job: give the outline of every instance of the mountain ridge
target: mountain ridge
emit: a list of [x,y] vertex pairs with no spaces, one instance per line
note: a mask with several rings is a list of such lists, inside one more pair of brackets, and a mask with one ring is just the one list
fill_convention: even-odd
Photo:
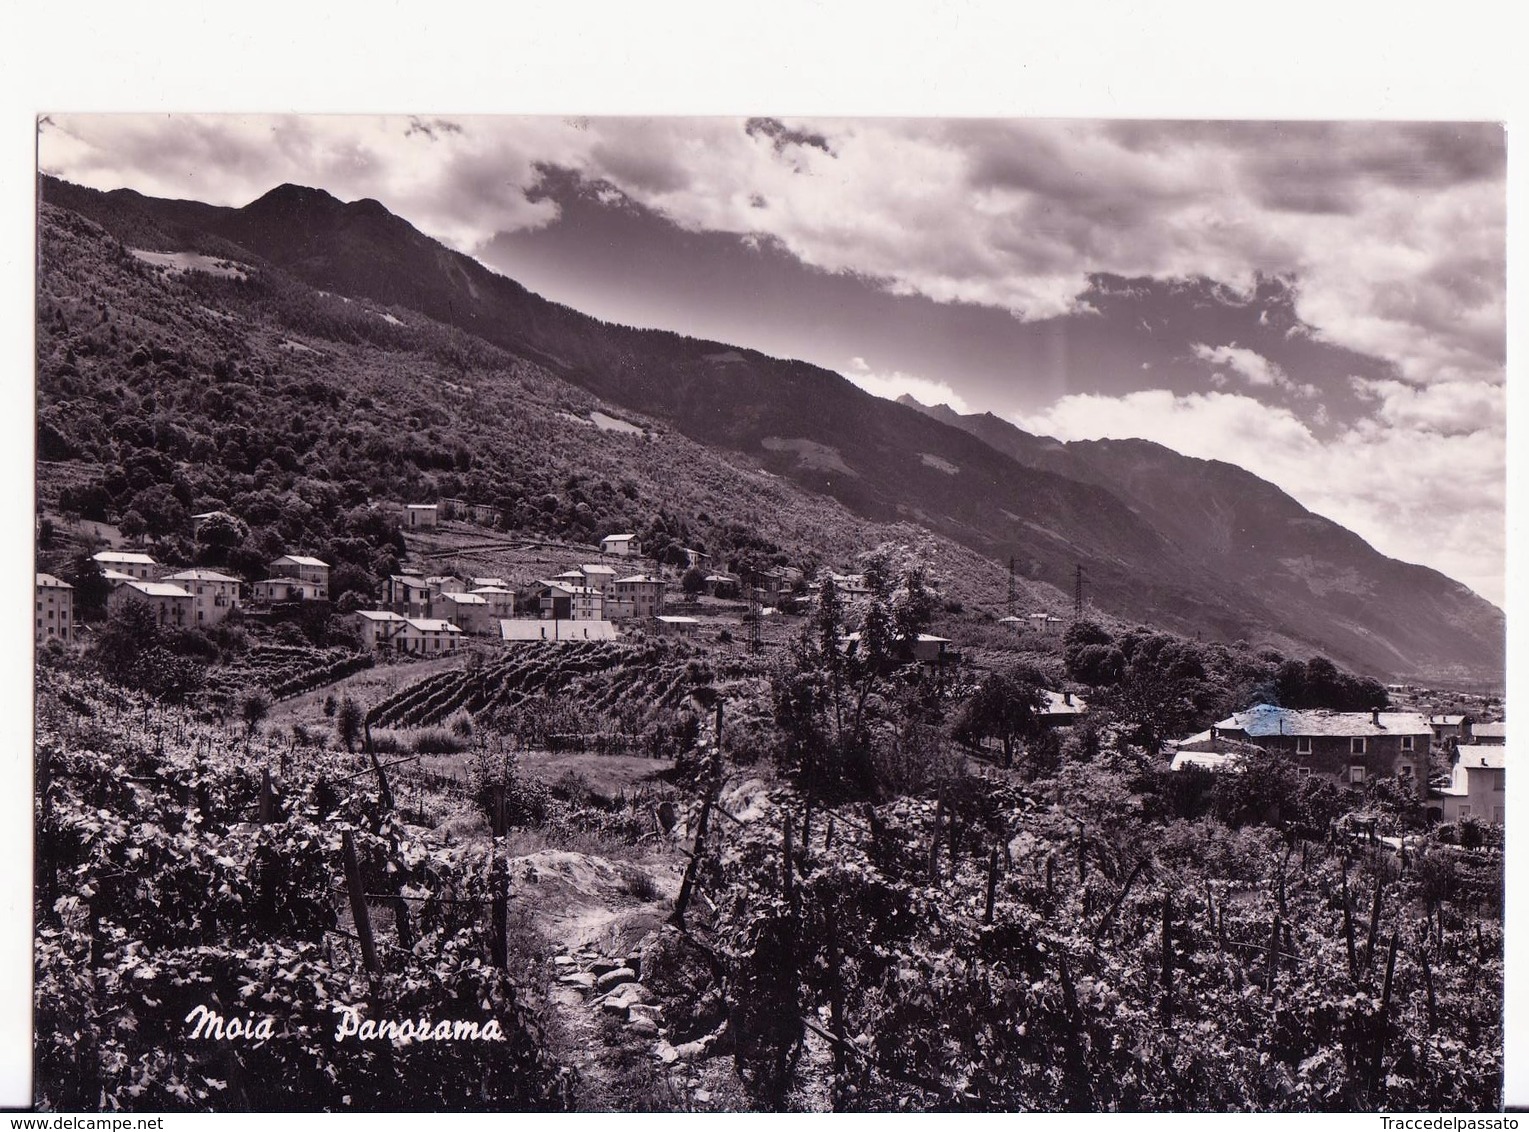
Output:
[[[1101,441],[1092,449],[1031,436],[989,414],[976,420],[876,398],[821,367],[667,332],[613,326],[551,301],[426,236],[377,201],[342,202],[322,191],[282,185],[240,209],[99,193],[44,178],[43,196],[125,235],[147,231],[157,238],[235,246],[325,291],[414,310],[533,360],[606,401],[661,419],[700,443],[722,447],[874,521],[913,521],[1001,563],[1013,557],[1024,577],[1069,590],[1076,565],[1084,565],[1093,601],[1126,617],[1233,639],[1278,635],[1298,640],[1358,670],[1394,677],[1459,672],[1498,682],[1502,668],[1501,611],[1438,573],[1385,559],[1355,535],[1252,486],[1278,490],[1238,468],[1247,481],[1216,472],[1211,486],[1193,487],[1205,470]],[[1281,521],[1262,526],[1246,511],[1276,505]],[[1296,565],[1269,566],[1270,554],[1284,552]],[[1394,615],[1406,607],[1416,625]]]

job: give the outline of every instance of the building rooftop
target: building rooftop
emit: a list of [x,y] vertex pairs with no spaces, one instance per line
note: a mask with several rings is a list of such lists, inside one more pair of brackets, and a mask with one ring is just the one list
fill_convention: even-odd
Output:
[[1245,733],[1249,736],[1378,736],[1390,734],[1414,735],[1432,734],[1427,717],[1419,713],[1407,712],[1347,712],[1287,709],[1267,704],[1261,704],[1216,723],[1218,729]]
[[199,569],[191,569],[167,576],[164,580],[173,581],[184,580],[229,583],[239,583],[240,579],[211,570],[197,568]]
[[445,619],[403,618],[407,623],[416,629],[425,632],[435,632],[462,633],[461,629]]
[[560,581],[555,580],[544,580],[539,583],[543,588],[559,590],[571,595],[592,595],[602,593],[597,589],[568,581]]
[[593,574],[610,575],[614,576],[617,571],[612,567],[604,565],[594,564],[582,564],[579,569],[585,575]]
[[1473,727],[1473,734],[1478,737],[1506,738],[1506,721],[1495,722],[1478,724]]
[[72,585],[50,574],[40,572],[36,574],[36,583],[37,587],[51,588],[74,589]]
[[304,586],[310,584],[302,579],[288,576],[273,578],[266,579],[262,582],[256,582],[255,585],[268,584],[281,584],[291,586]]
[[1042,690],[1046,701],[1042,714],[1053,715],[1081,714],[1087,711],[1087,705],[1083,698],[1075,694],[1070,694],[1046,690]]
[[139,552],[113,551],[100,551],[93,556],[94,561],[102,563],[136,564],[143,565],[157,565],[156,560],[150,555]]
[[414,510],[438,510],[438,504],[407,504],[405,509]]
[[545,641],[550,642],[576,640],[615,640],[618,636],[614,623],[604,620],[586,620],[518,618],[499,620],[501,639],[507,641]]
[[391,579],[396,582],[400,582],[408,586],[421,589],[428,588],[428,583],[422,578],[410,575],[392,575]]
[[655,619],[661,622],[669,624],[699,624],[699,619],[691,616],[673,615],[656,615]]
[[1491,745],[1461,745],[1458,749],[1457,765],[1472,768],[1506,769],[1506,747]]
[[402,622],[406,619],[399,614],[389,611],[366,610],[357,610],[357,616],[373,621],[394,622]]
[[1191,767],[1214,771],[1222,770],[1235,762],[1237,756],[1233,754],[1220,753],[1208,751],[1182,751],[1174,755],[1170,770],[1178,771]]
[[618,533],[605,536],[601,540],[602,542],[621,541],[630,541],[636,538],[635,533]]
[[655,578],[645,575],[640,574],[638,575],[615,579],[617,583],[655,583],[662,584],[662,579]]
[[442,599],[451,601],[460,605],[487,605],[487,599],[476,593],[446,593],[441,595]]
[[1446,726],[1459,726],[1466,717],[1463,715],[1441,715],[1431,715],[1429,721],[1431,725]]
[[126,584],[131,588],[135,589],[149,596],[164,597],[180,597],[191,598],[191,594],[181,586],[160,582],[133,581]]
[[272,561],[272,565],[281,564],[291,564],[305,566],[328,567],[328,563],[314,557],[298,555],[286,555]]

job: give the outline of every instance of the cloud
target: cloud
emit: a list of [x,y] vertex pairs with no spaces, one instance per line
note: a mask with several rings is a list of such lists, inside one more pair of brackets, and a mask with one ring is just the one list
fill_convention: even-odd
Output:
[[1406,429],[1417,429],[1447,435],[1472,434],[1499,430],[1506,414],[1506,390],[1503,386],[1482,382],[1447,382],[1419,388],[1399,381],[1352,378],[1351,383],[1360,397],[1379,402],[1374,416],[1379,422]]
[[1131,436],[1152,440],[1190,456],[1234,463],[1279,486],[1310,509],[1354,531],[1387,556],[1430,566],[1468,585],[1501,607],[1504,601],[1506,457],[1504,418],[1492,399],[1502,391],[1487,385],[1448,391],[1418,391],[1396,382],[1371,384],[1377,412],[1323,440],[1289,409],[1265,405],[1244,393],[1215,392],[1178,396],[1167,390],[1143,390],[1123,396],[1079,395],[1064,397],[1041,412],[1014,418],[1024,430],[1068,440]]
[[1202,343],[1196,343],[1191,346],[1195,356],[1215,366],[1226,366],[1254,386],[1274,386],[1289,387],[1292,383],[1278,365],[1252,350],[1238,347],[1234,343],[1229,346],[1212,347]]
[[905,394],[910,395],[926,406],[947,405],[959,413],[965,414],[971,411],[966,401],[947,383],[896,371],[885,374],[873,373],[862,357],[854,357],[843,376],[861,389],[878,397],[894,400]]
[[40,135],[42,168],[81,182],[241,205],[282,179],[316,183],[345,198],[374,197],[460,250],[478,250],[498,232],[537,228],[557,218],[555,203],[528,199],[549,167],[609,186],[691,232],[712,231],[776,244],[808,266],[876,280],[891,293],[998,307],[1029,321],[1076,311],[1091,272],[1163,279],[1205,277],[1250,294],[1260,274],[1293,280],[1296,312],[1313,336],[1390,361],[1409,382],[1503,380],[1505,312],[1505,141],[1500,126],[1481,123],[1244,123],[754,118],[582,119],[480,117],[437,119],[59,116]]

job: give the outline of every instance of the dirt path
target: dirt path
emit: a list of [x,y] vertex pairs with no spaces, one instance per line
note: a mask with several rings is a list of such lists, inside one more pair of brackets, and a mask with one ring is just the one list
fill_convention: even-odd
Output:
[[[529,909],[540,934],[549,941],[560,960],[559,975],[588,968],[603,957],[624,957],[634,952],[642,938],[662,924],[678,890],[683,860],[677,853],[651,852],[633,861],[562,850],[546,849],[510,859],[511,878],[516,900]],[[558,981],[550,987],[548,1030],[558,1059],[578,1072],[577,1106],[585,1112],[629,1107],[633,1098],[651,1091],[655,1075],[650,1041],[637,1037],[601,1010],[590,990]]]

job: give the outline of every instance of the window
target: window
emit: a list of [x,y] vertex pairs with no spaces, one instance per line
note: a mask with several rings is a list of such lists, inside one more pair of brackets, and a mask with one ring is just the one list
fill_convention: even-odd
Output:
[[1411,779],[1415,770],[1412,765],[1403,763],[1399,766],[1397,773],[1399,778],[1404,779]]
[[1505,772],[1499,771],[1494,775],[1493,782],[1493,788],[1494,792],[1505,792]]
[[1458,813],[1458,817],[1462,819],[1467,818],[1472,816],[1472,810],[1471,806],[1467,804],[1464,804],[1459,807]]
[[1354,764],[1349,767],[1349,782],[1352,784],[1362,784],[1365,780],[1365,767],[1361,764]]
[[1295,768],[1297,776],[1309,776],[1311,773],[1311,767],[1303,765],[1299,765]]
[[1312,753],[1312,739],[1308,736],[1302,736],[1296,738],[1296,752],[1299,754],[1308,754]]
[[1351,754],[1364,754],[1366,751],[1366,739],[1363,737],[1351,737]]
[[1414,748],[1414,737],[1409,735],[1401,737],[1401,749],[1404,751],[1412,751]]

